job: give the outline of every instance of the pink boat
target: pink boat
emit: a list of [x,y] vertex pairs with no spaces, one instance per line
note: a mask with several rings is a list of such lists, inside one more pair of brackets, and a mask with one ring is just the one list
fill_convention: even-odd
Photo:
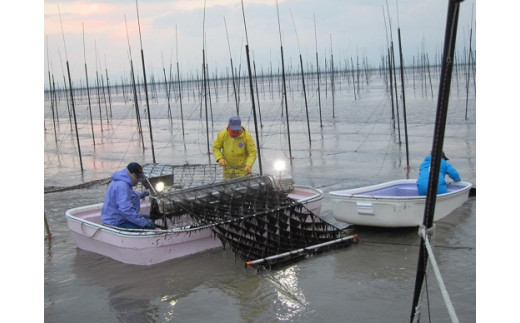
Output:
[[[205,201],[210,198],[207,205],[211,205],[223,197],[217,195],[227,190],[237,194],[246,185],[265,185],[272,182],[276,190],[283,190],[288,198],[296,203],[301,202],[309,214],[320,215],[321,201],[324,196],[321,190],[305,186],[291,185],[281,188],[280,181],[271,176],[262,176],[256,181],[249,179],[235,180],[208,185],[179,190],[174,189],[169,193],[161,193],[153,192],[148,199],[142,203],[142,213],[147,213],[151,210],[157,225],[163,229],[151,230],[125,229],[104,225],[100,216],[103,203],[79,207],[66,211],[67,224],[77,245],[81,249],[103,255],[124,263],[139,265],[151,265],[224,246],[212,228],[234,220],[220,220],[214,217],[205,222],[180,208],[177,198]],[[150,186],[154,178],[150,177]],[[171,181],[170,188],[175,186]]]

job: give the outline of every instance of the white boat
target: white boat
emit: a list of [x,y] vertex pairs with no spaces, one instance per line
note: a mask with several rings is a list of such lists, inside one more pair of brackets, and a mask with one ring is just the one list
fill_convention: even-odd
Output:
[[[208,223],[202,224],[188,214],[177,214],[169,219],[167,229],[146,230],[132,229],[126,229],[104,225],[101,219],[101,211],[103,203],[74,208],[66,211],[67,223],[73,238],[79,248],[109,257],[123,263],[139,265],[150,265],[202,252],[213,248],[222,247],[222,242],[215,235],[211,228],[220,223]],[[291,185],[290,190],[286,194],[290,199],[303,203],[306,209],[317,216],[321,210],[321,201],[324,196],[321,190],[305,186]],[[168,202],[169,200],[151,194],[152,203],[148,200],[142,203],[141,212],[145,214],[149,211],[154,200],[158,203],[153,207],[165,209],[164,201]],[[206,189],[206,194],[214,195],[215,191]],[[197,199],[205,199],[198,192]],[[162,219],[157,218],[156,224],[161,224]]]
[[[385,227],[408,227],[419,226],[423,221],[426,196],[419,196],[415,178],[406,180],[397,180],[375,185],[357,188],[333,191],[329,192],[334,218],[338,221],[354,225]],[[456,182],[448,185],[448,193],[438,194],[436,200],[434,216],[434,221],[442,219],[464,203],[468,198],[472,184],[467,182]]]

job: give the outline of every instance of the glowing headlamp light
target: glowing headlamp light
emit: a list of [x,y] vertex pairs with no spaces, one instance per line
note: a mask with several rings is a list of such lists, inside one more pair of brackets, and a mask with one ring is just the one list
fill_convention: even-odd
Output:
[[164,190],[165,186],[164,182],[157,182],[155,186],[156,193],[157,192],[162,192]]
[[280,172],[284,170],[285,168],[285,162],[281,160],[279,160],[274,163],[274,169],[278,172]]

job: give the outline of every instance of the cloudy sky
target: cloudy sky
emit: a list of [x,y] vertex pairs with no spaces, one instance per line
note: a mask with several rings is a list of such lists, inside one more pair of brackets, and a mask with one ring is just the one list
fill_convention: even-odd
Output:
[[[44,74],[64,75],[68,60],[73,81],[84,78],[84,65],[86,61],[91,76],[97,70],[105,72],[105,67],[112,79],[128,78],[131,58],[135,68],[141,71],[141,48],[143,49],[147,73],[159,76],[178,60],[182,74],[199,74],[204,47],[210,74],[226,74],[229,70],[231,57],[235,68],[246,66],[245,44],[249,44],[250,55],[259,70],[278,69],[281,61],[280,48],[283,44],[285,68],[299,68],[299,55],[302,55],[305,66],[315,66],[315,56],[317,50],[321,64],[333,54],[336,66],[358,58],[366,58],[370,66],[377,67],[387,50],[387,39],[393,38],[396,51],[398,47],[397,26],[401,29],[402,45],[405,62],[410,65],[418,56],[427,53],[431,62],[440,55],[444,36],[448,1],[430,0],[281,0],[268,0],[243,0],[247,40],[240,0],[144,0],[137,2],[133,0],[45,0],[43,5],[44,21]],[[466,0],[461,5],[459,20],[458,50],[462,52],[469,47],[470,28],[473,28],[473,50],[476,45],[476,15],[475,0]],[[394,32],[390,35],[390,23]],[[139,12],[139,25],[137,17],[137,7]]]

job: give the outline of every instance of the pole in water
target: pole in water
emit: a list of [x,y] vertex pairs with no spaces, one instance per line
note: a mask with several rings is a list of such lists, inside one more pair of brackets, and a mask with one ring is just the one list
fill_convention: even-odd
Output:
[[309,142],[309,147],[311,144],[311,135],[309,119],[308,106],[306,92],[305,81],[304,74],[303,63],[300,46],[296,28],[292,14],[292,10],[291,12],[291,17],[296,36],[298,47],[300,53],[299,57],[300,61],[301,74],[303,91],[305,104],[306,114],[308,132]]
[[334,64],[332,46],[332,38],[330,34],[331,52],[331,85],[332,105],[332,114],[333,120],[335,117],[335,93],[334,74]]
[[141,32],[140,27],[139,16],[138,5],[137,0],[136,1],[136,7],[138,23],[140,40],[141,48],[141,56],[143,72],[144,85],[145,91],[148,120],[150,132],[150,136],[152,153],[153,163],[156,163],[154,148],[153,138],[153,134],[151,121],[150,108],[148,94],[146,75],[144,56],[144,52],[142,46]]
[[52,234],[51,234],[47,219],[46,214],[44,211],[44,223],[47,235],[46,238],[49,240],[53,239],[52,238]]
[[283,49],[281,33],[280,21],[279,18],[278,1],[276,1],[277,9],[277,14],[279,31],[281,55],[282,71],[283,93],[284,100],[286,113],[287,133],[288,137],[288,142],[289,150],[290,162],[291,166],[293,165],[293,161],[291,145],[290,134],[289,118],[288,111],[287,95],[286,82],[285,72],[284,61]]
[[400,126],[399,109],[399,104],[397,86],[396,76],[395,65],[395,54],[393,42],[391,18],[389,13],[389,9],[388,2],[387,3],[387,10],[389,26],[390,34],[390,50],[391,66],[393,77],[393,82],[395,94],[396,116],[397,114],[398,136],[398,143],[401,144]]
[[[395,120],[394,103],[393,86],[392,82],[393,76],[392,74],[390,49],[388,37],[388,32],[385,15],[384,8],[382,5],[382,9],[385,26],[385,30],[387,46],[388,58],[388,68],[389,72],[388,76],[390,93],[391,97],[391,109],[392,125],[395,130]],[[390,21],[390,16],[389,19]],[[384,64],[383,67],[384,69]]]
[[136,113],[136,121],[137,123],[139,136],[142,144],[143,152],[145,151],[145,147],[141,121],[138,103],[137,90],[135,79],[135,75],[133,66],[133,62],[131,53],[131,49],[129,41],[128,30],[127,26],[126,15],[125,16],[125,24],[127,36],[129,55],[130,68],[132,85],[133,91],[133,95],[134,105]]
[[400,61],[400,67],[401,81],[402,89],[403,111],[403,118],[405,134],[406,159],[407,161],[407,178],[409,175],[410,168],[409,155],[408,137],[407,128],[407,120],[406,109],[405,96],[404,73],[404,66],[402,50],[401,41],[401,36],[400,29],[398,26],[398,39],[399,43]]
[[473,15],[473,5],[472,8],[471,26],[470,31],[469,46],[468,59],[468,63],[466,64],[467,68],[466,90],[466,105],[465,116],[465,120],[467,120],[468,110],[468,104],[469,88],[469,84],[472,60],[472,35]]
[[[426,200],[424,215],[423,224],[427,230],[431,228],[433,224],[433,219],[437,194],[438,181],[440,168],[447,114],[454,54],[455,50],[456,38],[460,0],[450,0],[449,3],[446,24],[442,65],[438,98],[437,111],[432,151],[432,156]],[[419,303],[420,296],[423,288],[425,274],[428,261],[428,255],[424,238],[421,239],[415,287],[410,322],[414,321]]]
[[107,89],[107,93],[109,102],[110,118],[112,118],[112,110],[111,99],[111,95],[109,81],[108,72],[106,64],[106,55],[105,57],[105,73],[107,85],[106,84]]
[[86,59],[85,43],[84,38],[84,27],[82,22],[83,32],[83,47],[84,51],[85,71],[86,82],[87,92],[88,104],[89,114],[90,118],[92,135],[93,144],[95,147],[95,138],[93,124],[92,114],[91,103],[89,87],[88,78],[87,66]]
[[245,45],[248,68],[249,76],[250,89],[252,106],[255,128],[255,133],[257,145],[257,149],[259,162],[259,170],[261,176],[263,174],[262,167],[261,151],[260,148],[259,133],[256,113],[253,84],[252,81],[252,77],[250,61],[249,50],[249,44],[248,39],[247,30],[243,0],[241,0],[242,11],[245,31],[246,39],[246,47]]
[[399,49],[400,59],[400,71],[402,91],[403,113],[403,118],[405,134],[405,145],[407,165],[407,178],[409,178],[410,165],[409,160],[409,150],[408,141],[407,124],[406,105],[405,96],[404,73],[404,68],[403,55],[401,41],[401,35],[399,23],[399,12],[397,6],[398,34]]
[[224,20],[225,26],[227,39],[229,52],[230,58],[231,70],[231,74],[233,87],[233,91],[235,99],[236,109],[236,114],[239,115],[239,105],[237,93],[235,78],[234,71],[233,62],[231,52],[229,39],[227,25],[225,18],[224,16]]
[[257,79],[256,66],[254,61],[253,60],[253,65],[255,82],[256,92],[258,105],[258,109],[260,122],[260,126],[263,127],[261,111],[260,105],[258,85]]
[[207,101],[208,103],[207,92],[206,68],[205,51],[205,17],[206,1],[204,1],[203,25],[203,38],[202,55],[203,60],[202,64],[203,82],[204,98],[205,108],[206,130],[207,146],[208,162],[211,162],[210,157],[209,157],[211,153],[210,149],[209,136],[209,129],[208,110],[208,106]]
[[[101,84],[101,88],[103,95],[103,100],[105,108],[105,112],[107,123],[108,126],[110,123],[109,117],[107,104],[106,103],[106,99],[104,83],[102,74],[102,72],[100,77],[99,75],[99,77]],[[97,48],[97,44],[95,47],[96,71],[97,70],[97,66],[98,62],[100,67],[101,67],[101,62],[99,58],[99,54]]]
[[168,117],[170,118],[170,122],[172,122],[172,117],[170,100],[170,96],[169,85],[166,74],[164,65],[164,61],[162,55],[161,56],[161,57],[163,61],[163,73],[165,86],[166,96],[167,94],[168,112]]
[[176,25],[176,59],[177,75],[177,79],[179,95],[179,99],[181,116],[181,120],[183,139],[184,146],[186,149],[185,140],[185,132],[184,128],[183,111],[182,100],[181,85],[179,67],[178,56],[177,27]]
[[315,15],[314,18],[314,26],[315,34],[316,54],[316,63],[317,83],[317,87],[318,97],[319,109],[320,123],[320,127],[323,127],[322,119],[321,102],[320,84],[320,80],[319,61],[318,56],[317,41],[316,28]]
[[[55,99],[55,92],[53,89],[53,78],[51,78],[50,68],[49,55],[48,53],[47,55],[48,59],[47,63],[48,65],[48,69],[49,89],[50,100],[51,105],[51,109],[53,121],[54,136],[56,144],[57,144],[56,120],[55,117],[54,109]],[[47,41],[47,53],[48,51],[48,39]]]
[[[98,106],[99,114],[100,126],[101,132],[103,136],[103,120],[101,106],[100,83],[99,85],[98,61],[99,60],[95,59],[96,69],[96,87]],[[97,52],[97,45],[95,41],[95,52]]]
[[397,117],[398,139],[398,143],[401,144],[400,121],[399,107],[399,103],[397,87],[396,74],[395,53],[393,44],[393,40],[392,39],[391,46],[391,56],[393,75],[393,80],[395,95],[396,113]]
[[69,83],[69,87],[71,100],[72,109],[74,118],[74,122],[76,134],[76,139],[77,141],[79,158],[81,171],[83,174],[83,168],[81,150],[78,131],[77,124],[73,95],[73,92],[71,79],[69,65],[67,55],[66,47],[63,30],[63,26],[61,24],[61,11],[60,14],[60,23],[62,31],[62,34],[64,45],[66,60],[66,64]]
[[69,65],[68,60],[66,63],[67,67],[67,71],[69,80],[69,85],[71,100],[71,104],[73,113],[75,130],[76,134],[76,139],[77,141],[79,158],[81,171],[83,172],[82,156],[79,138],[76,115],[74,102],[72,85],[71,81]]

